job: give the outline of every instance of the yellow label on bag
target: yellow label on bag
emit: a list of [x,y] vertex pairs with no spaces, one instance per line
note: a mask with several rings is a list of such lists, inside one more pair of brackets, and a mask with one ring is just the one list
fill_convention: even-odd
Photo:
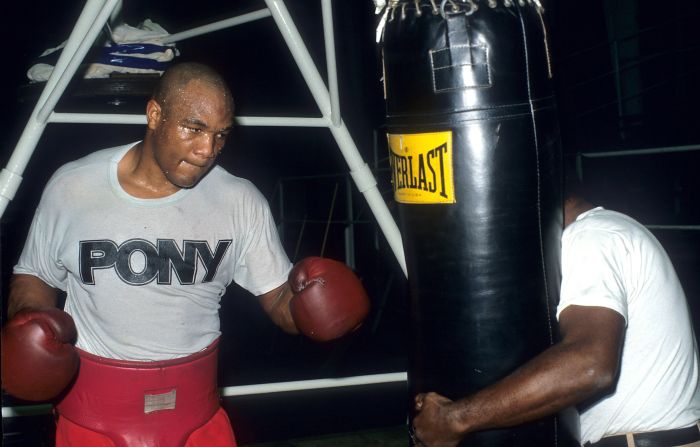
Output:
[[412,134],[387,134],[390,152],[390,160],[395,201],[403,203],[435,204],[442,203],[455,203],[453,177],[452,150],[452,131],[447,131],[439,132]]

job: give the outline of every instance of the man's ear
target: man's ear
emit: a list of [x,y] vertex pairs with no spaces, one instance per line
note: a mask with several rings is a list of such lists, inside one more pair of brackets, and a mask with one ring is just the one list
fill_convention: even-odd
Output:
[[149,130],[155,130],[158,126],[162,118],[162,109],[159,103],[154,99],[150,99],[146,106],[146,110],[147,126]]

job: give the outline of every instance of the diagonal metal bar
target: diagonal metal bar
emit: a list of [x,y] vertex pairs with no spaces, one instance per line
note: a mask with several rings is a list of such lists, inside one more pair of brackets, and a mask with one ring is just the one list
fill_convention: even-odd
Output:
[[193,37],[228,28],[253,21],[268,17],[271,15],[269,9],[263,9],[253,12],[215,22],[178,33],[172,34],[164,39],[164,43],[172,43],[184,40]]
[[22,180],[22,175],[35,148],[44,131],[49,118],[58,100],[103,26],[109,18],[110,13],[119,4],[119,0],[88,0],[49,78],[10,158],[6,167],[0,173],[0,218],[4,213],[8,204],[13,199]]
[[[339,125],[332,125],[328,127],[335,139],[348,165],[350,173],[358,188],[365,198],[404,273],[407,274],[404,252],[400,233],[397,225],[377,187],[377,183],[369,167],[362,158],[344,122],[340,119]],[[282,0],[265,0],[280,31],[287,45],[323,116],[330,119],[331,111],[330,95],[307,49],[285,4]]]

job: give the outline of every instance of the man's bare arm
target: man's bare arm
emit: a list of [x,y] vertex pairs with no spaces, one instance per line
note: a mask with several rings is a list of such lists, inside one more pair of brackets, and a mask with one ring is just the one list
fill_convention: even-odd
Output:
[[272,321],[286,332],[292,334],[298,334],[299,332],[293,320],[290,309],[290,301],[294,295],[288,282],[285,282],[284,284],[273,290],[262,295],[258,296],[258,300],[265,311],[270,317]]
[[11,277],[8,305],[8,319],[12,318],[19,311],[25,309],[39,309],[55,307],[57,303],[58,290],[50,286],[37,277],[31,275],[21,274],[16,274]]
[[471,396],[454,402],[435,393],[420,394],[415,397],[417,414],[414,420],[416,435],[429,447],[454,446],[468,433],[480,430],[511,426],[544,417],[604,392],[614,385],[618,371],[625,326],[624,318],[615,311],[600,307],[569,306],[560,315],[560,323],[563,339],[503,379]]

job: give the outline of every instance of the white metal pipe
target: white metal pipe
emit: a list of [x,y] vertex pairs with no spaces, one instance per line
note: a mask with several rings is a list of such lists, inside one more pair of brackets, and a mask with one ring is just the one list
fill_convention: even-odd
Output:
[[39,415],[50,414],[53,408],[51,404],[39,404],[35,405],[28,405],[13,407],[2,407],[2,418],[18,417],[27,416],[35,416]]
[[291,117],[267,117],[245,116],[240,116],[235,118],[236,124],[247,126],[264,126],[287,127],[328,127],[329,123],[326,118]]
[[[393,217],[390,213],[384,199],[378,190],[376,181],[369,167],[365,162],[360,165],[352,167],[350,173],[359,190],[365,197],[377,221],[405,275],[407,275],[407,270],[401,236],[397,225]],[[330,129],[343,154],[357,150],[354,142],[344,123],[339,126],[331,126]]]
[[89,124],[137,124],[142,125],[147,123],[146,116],[144,115],[132,114],[118,114],[74,113],[58,113],[54,112],[49,117],[48,121],[51,123],[66,123]]
[[45,122],[53,111],[68,84],[72,79],[80,64],[91,47],[107,21],[112,11],[120,0],[107,0],[102,6],[95,20],[86,29],[83,40],[79,44],[75,52],[70,58],[65,69],[56,82],[56,86],[50,93],[41,107],[37,115],[37,119],[41,122]]
[[621,156],[629,156],[644,155],[661,154],[694,151],[700,150],[700,145],[688,145],[684,146],[680,146],[664,147],[644,149],[615,151],[580,153],[581,156],[589,158],[597,158]]
[[324,34],[325,50],[326,55],[328,83],[330,95],[330,114],[331,121],[334,126],[340,125],[340,117],[339,92],[337,76],[336,56],[334,36],[334,31],[333,16],[331,0],[322,0],[322,14]]
[[328,91],[309,53],[283,0],[265,0],[266,3],[287,45],[321,112],[324,117],[330,117],[330,103]]
[[212,32],[246,23],[268,17],[271,15],[270,10],[266,8],[260,10],[234,17],[198,27],[185,31],[173,34],[163,39],[163,43],[172,43]]
[[112,11],[109,18],[109,23],[112,24],[118,19],[122,9],[123,5],[123,1],[119,0],[117,4]]
[[[340,378],[303,380],[301,381],[283,382],[237,386],[221,387],[219,391],[222,397],[242,396],[295,391],[300,391],[343,387],[397,383],[403,383],[407,381],[407,372],[398,372]],[[52,406],[47,404],[12,407],[2,407],[2,418],[10,417],[29,416],[48,414],[52,411]]]
[[[329,126],[349,167],[351,174],[359,189],[364,195],[390,246],[405,274],[407,273],[404,253],[399,230],[376,186],[376,182],[369,168],[362,158],[344,123],[341,118],[339,126]],[[324,117],[330,117],[330,100],[328,91],[283,1],[279,0],[265,0],[279,29],[315,100]]]
[[48,104],[48,100],[51,95],[57,93],[60,97],[66,85],[59,85],[59,81],[72,67],[74,72],[78,66],[71,67],[70,63],[76,59],[75,55],[86,39],[86,34],[100,15],[108,11],[119,0],[88,0],[79,17],[53,70],[15,147],[6,167],[0,174],[0,217],[4,214],[9,202],[13,199],[22,180],[22,175],[45,128],[48,116],[43,119],[37,119],[39,112]]
[[[135,124],[142,125],[147,123],[145,115],[129,114],[103,114],[81,113],[58,113],[54,112],[50,116],[48,121],[51,123],[98,124]],[[270,117],[240,116],[235,118],[236,124],[244,126],[263,126],[286,127],[302,127],[317,128],[321,127],[325,128],[329,126],[329,121],[324,118],[302,117]]]
[[365,385],[382,384],[396,382],[406,382],[407,378],[407,373],[403,372],[350,377],[345,378],[317,379],[288,382],[262,384],[228,387],[221,388],[220,391],[223,397],[273,393],[295,391],[311,390],[329,388]]
[[68,39],[43,89],[35,106],[35,112],[44,106],[47,98],[54,89],[59,79],[66,69],[70,61],[85,38],[87,31],[96,19],[105,4],[107,0],[88,0],[80,14]]
[[41,124],[35,121],[32,116],[29,120],[11,156],[7,166],[0,173],[0,216],[3,215],[10,201],[14,198],[19,187],[22,181],[22,174],[42,134],[46,124]]

